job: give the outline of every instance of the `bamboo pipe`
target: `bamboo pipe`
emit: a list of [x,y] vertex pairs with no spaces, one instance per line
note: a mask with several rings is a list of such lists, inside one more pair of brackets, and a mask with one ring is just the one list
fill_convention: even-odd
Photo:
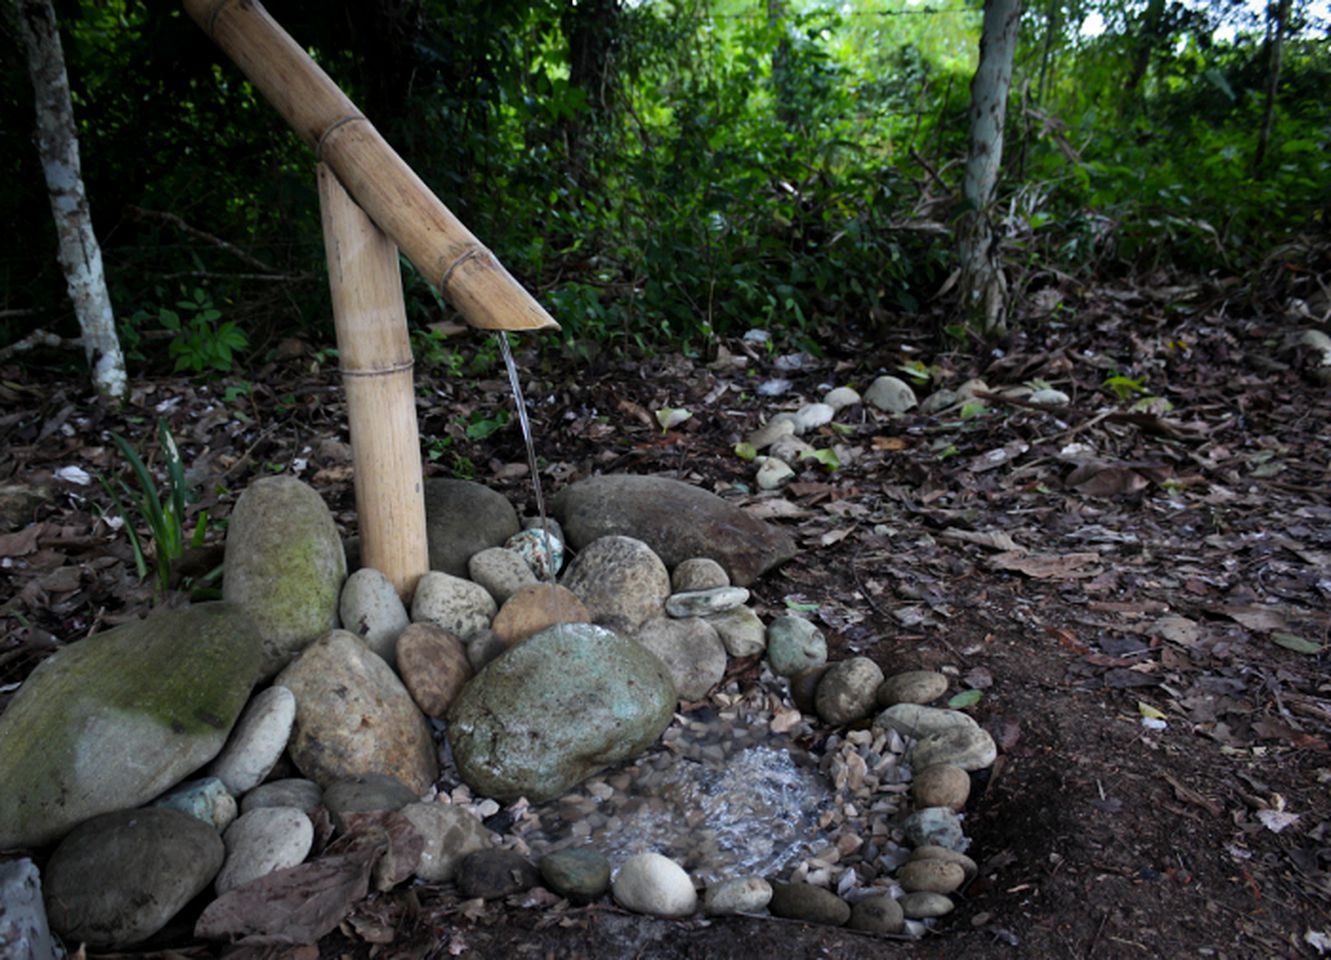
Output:
[[327,165],[320,163],[317,173],[321,211],[340,363],[346,393],[354,469],[355,494],[361,537],[362,565],[384,573],[405,602],[409,603],[418,580],[429,568],[422,471],[413,382],[413,364],[396,246],[352,200]]
[[490,330],[558,329],[558,324],[433,193],[326,74],[256,0],[182,0],[188,13],[235,63],[315,153],[316,159],[328,165],[353,199],[472,327]]

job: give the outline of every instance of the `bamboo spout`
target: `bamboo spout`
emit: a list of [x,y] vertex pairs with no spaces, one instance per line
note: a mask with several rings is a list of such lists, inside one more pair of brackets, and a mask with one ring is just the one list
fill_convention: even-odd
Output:
[[355,105],[256,0],[183,0],[187,13],[204,29],[334,174],[350,196],[441,293],[471,327],[489,330],[559,329],[557,323],[479,240],[469,231],[389,145]]

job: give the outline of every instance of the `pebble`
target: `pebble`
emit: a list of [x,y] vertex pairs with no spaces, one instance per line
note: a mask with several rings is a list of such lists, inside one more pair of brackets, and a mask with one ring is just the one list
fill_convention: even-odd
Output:
[[910,861],[900,867],[897,873],[897,879],[903,889],[909,892],[930,892],[942,894],[952,893],[962,885],[965,879],[965,872],[962,865],[940,859],[923,859]]
[[502,547],[491,547],[472,555],[468,562],[469,577],[488,591],[497,604],[501,606],[521,588],[539,583],[535,574],[522,556],[510,549]]
[[518,555],[538,580],[544,582],[551,582],[564,565],[565,549],[562,539],[551,529],[547,531],[535,528],[527,528],[509,538],[504,546]]
[[909,859],[913,861],[924,860],[938,860],[956,864],[962,867],[966,879],[972,879],[978,874],[978,867],[975,861],[964,853],[944,847],[933,845],[925,845],[914,848]]
[[769,882],[759,877],[745,877],[724,880],[709,886],[705,891],[703,907],[706,916],[717,916],[744,913],[757,913],[766,909],[773,895],[773,888]]
[[463,643],[447,630],[432,623],[409,624],[397,641],[397,663],[402,682],[421,711],[429,717],[441,717],[474,673]]
[[755,481],[758,487],[763,490],[774,490],[793,479],[796,475],[795,471],[782,460],[774,456],[770,456],[763,459],[757,470]]
[[796,433],[806,433],[817,429],[831,422],[837,411],[830,405],[825,403],[810,403],[800,408],[795,414]]
[[850,905],[831,891],[805,882],[773,883],[773,894],[768,906],[774,916],[833,926],[846,925],[851,913]]
[[954,908],[952,901],[943,894],[931,892],[908,893],[900,899],[899,904],[905,916],[916,919],[924,919],[940,917],[950,913]]
[[665,610],[669,616],[677,618],[704,617],[725,612],[749,602],[750,592],[744,588],[727,586],[703,590],[678,592],[668,597],[665,603]]
[[968,771],[981,770],[993,764],[997,756],[997,746],[991,735],[978,726],[970,727],[965,726],[922,737],[916,742],[909,755],[912,765],[922,768],[940,764],[950,764]]
[[855,390],[849,387],[837,387],[827,392],[824,396],[822,402],[831,407],[837,412],[847,407],[857,405],[862,402],[861,395]]
[[327,786],[323,794],[323,804],[328,810],[334,825],[339,832],[345,832],[349,826],[344,815],[358,813],[375,813],[396,811],[419,799],[417,793],[396,777],[380,774],[369,774],[353,779],[340,780]]
[[913,389],[903,381],[893,376],[880,376],[874,380],[864,395],[864,400],[881,411],[889,413],[902,413],[916,406],[917,402]]
[[380,571],[366,567],[353,572],[344,583],[339,602],[339,614],[343,628],[361,637],[370,649],[391,665],[396,664],[394,652],[398,636],[410,621],[403,603],[391,581]]
[[928,845],[945,847],[952,850],[963,851],[967,843],[958,816],[949,807],[929,807],[914,811],[903,821],[902,828],[907,842],[916,847]]
[[466,643],[466,650],[468,661],[475,673],[479,673],[486,665],[508,650],[508,645],[493,630],[486,628],[473,634]]
[[419,879],[429,882],[446,882],[454,879],[461,861],[469,854],[492,847],[494,837],[477,816],[462,806],[435,802],[413,802],[401,808],[400,813],[408,820],[424,842],[415,873]]
[[684,560],[676,566],[671,576],[672,590],[677,593],[711,589],[731,586],[730,577],[720,563],[708,557],[697,557]]
[[469,899],[477,898],[494,899],[531,889],[540,882],[540,875],[536,867],[526,858],[512,850],[500,849],[484,849],[467,854],[460,863],[457,874],[458,887],[463,896]]
[[274,685],[256,694],[245,709],[222,750],[210,768],[211,775],[221,780],[234,796],[241,796],[261,783],[277,763],[289,741],[296,713],[296,698],[286,686]]
[[322,789],[314,781],[298,778],[288,778],[265,783],[248,792],[241,800],[241,810],[242,814],[261,808],[272,807],[293,807],[301,810],[307,814],[311,814],[322,805]]
[[495,600],[485,588],[469,580],[438,571],[430,571],[423,575],[418,582],[412,605],[411,618],[413,622],[432,622],[465,641],[475,631],[489,626],[497,610]]
[[203,821],[220,832],[226,829],[236,818],[238,810],[236,800],[220,778],[209,777],[181,784],[154,802],[153,806],[177,810]]
[[647,621],[633,637],[665,665],[679,699],[690,701],[700,700],[721,680],[727,665],[726,650],[716,630],[706,621],[700,618],[678,619],[660,617]]
[[904,917],[902,909],[898,901],[888,894],[867,897],[853,905],[847,926],[852,929],[868,932],[895,934],[902,930]]
[[622,865],[612,881],[612,890],[615,900],[623,907],[634,912],[663,917],[683,917],[693,913],[697,905],[697,895],[687,872],[676,862],[662,855],[648,852],[632,856]]
[[781,378],[771,378],[760,383],[754,392],[759,396],[768,397],[774,397],[783,395],[789,391],[793,385],[789,379]]
[[769,664],[774,673],[788,677],[824,665],[827,659],[827,642],[821,631],[809,621],[799,617],[783,616],[772,620],[767,627],[767,653]]
[[941,673],[925,670],[917,670],[899,673],[885,679],[877,691],[877,703],[884,708],[902,704],[928,704],[944,694],[948,686],[948,678]]
[[796,426],[793,415],[788,413],[783,413],[775,415],[765,424],[749,435],[746,441],[756,450],[761,451],[769,446],[780,437],[796,433]]
[[874,726],[890,728],[905,736],[921,738],[960,728],[979,729],[975,719],[960,711],[908,703],[900,703],[882,711],[874,721]]
[[920,412],[927,415],[935,415],[957,404],[960,399],[955,391],[947,388],[940,388],[928,396],[920,405]]
[[299,809],[287,807],[263,807],[243,814],[225,832],[226,859],[215,881],[217,892],[222,894],[272,872],[302,863],[312,848],[314,836],[313,827],[309,817]]
[[40,874],[32,861],[25,858],[0,863],[0,909],[0,954],[18,960],[55,960],[65,954],[57,951],[53,942],[46,913],[42,899]]
[[729,656],[739,658],[761,655],[766,649],[766,628],[756,613],[748,607],[740,606],[706,618],[718,634]]
[[226,848],[214,828],[180,811],[158,808],[142,808],[100,815],[83,822],[62,840],[45,866],[44,891],[51,928],[68,943],[85,943],[92,947],[122,947],[139,943],[158,931],[214,879],[223,862]]
[[1070,404],[1070,396],[1061,390],[1051,388],[1042,388],[1031,393],[1029,397],[1030,402],[1048,405],[1063,406]]
[[883,679],[882,670],[876,663],[866,657],[855,657],[832,664],[816,688],[815,705],[817,714],[825,722],[834,726],[844,725],[869,716],[876,706],[876,692]]
[[945,762],[923,768],[916,772],[911,784],[912,799],[916,807],[947,807],[958,812],[963,809],[969,796],[971,785],[969,774],[960,767]]
[[610,886],[611,864],[603,854],[591,847],[579,847],[561,850],[546,855],[539,860],[539,871],[547,887],[559,895],[576,902],[584,902],[599,898]]

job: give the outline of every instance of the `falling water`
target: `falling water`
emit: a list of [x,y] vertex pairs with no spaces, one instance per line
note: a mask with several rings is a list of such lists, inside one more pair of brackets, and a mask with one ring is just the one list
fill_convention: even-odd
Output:
[[496,331],[496,337],[505,363],[519,422],[525,445],[536,505],[540,522],[540,529],[547,562],[546,566],[547,576],[551,583],[555,583],[554,554],[550,540],[549,528],[530,423],[516,365],[510,347],[506,332]]

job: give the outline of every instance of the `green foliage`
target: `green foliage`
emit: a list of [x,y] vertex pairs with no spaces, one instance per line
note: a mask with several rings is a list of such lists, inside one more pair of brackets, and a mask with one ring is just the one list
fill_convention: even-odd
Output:
[[136,451],[120,434],[112,433],[113,440],[130,467],[136,487],[119,478],[114,484],[102,477],[98,478],[123,524],[131,545],[138,575],[142,579],[149,575],[148,546],[134,523],[136,519],[124,506],[127,501],[135,508],[151,545],[156,591],[162,595],[169,589],[176,564],[183,557],[186,547],[199,547],[203,543],[208,521],[207,511],[201,512],[189,537],[185,533],[187,504],[194,500],[185,478],[183,464],[173,437],[165,419],[159,419],[157,434],[167,478],[166,490],[159,495],[156,481]]
[[[248,337],[233,321],[218,322],[222,315],[202,288],[195,288],[191,299],[183,299],[176,302],[176,310],[160,308],[156,317],[162,328],[171,334],[168,352],[175,362],[174,367],[176,371],[228,373],[232,371],[235,361],[234,353],[248,348]],[[149,315],[141,311],[135,314],[134,321],[141,324]]]

